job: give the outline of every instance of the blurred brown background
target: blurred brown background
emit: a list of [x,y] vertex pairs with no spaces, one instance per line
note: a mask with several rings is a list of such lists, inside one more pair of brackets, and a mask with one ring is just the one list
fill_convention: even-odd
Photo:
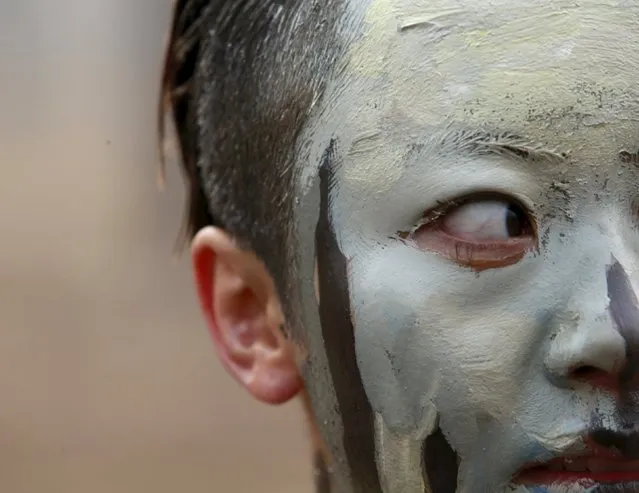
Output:
[[0,491],[4,493],[199,492],[301,493],[309,490],[310,468],[300,409],[296,403],[275,409],[256,404],[221,370],[200,318],[192,291],[186,256],[177,261],[170,255],[182,215],[182,181],[175,169],[170,170],[166,192],[159,194],[156,185],[155,107],[164,39],[170,16],[170,0],[22,0],[0,3],[0,239]]

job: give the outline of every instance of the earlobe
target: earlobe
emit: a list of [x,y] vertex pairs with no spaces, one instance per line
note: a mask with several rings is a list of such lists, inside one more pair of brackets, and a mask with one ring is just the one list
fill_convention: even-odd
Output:
[[218,228],[206,227],[199,231],[192,242],[192,260],[197,292],[203,314],[219,355],[226,369],[256,398],[266,403],[277,404],[285,402],[295,396],[301,390],[302,382],[295,361],[292,346],[281,331],[283,319],[274,284],[266,268],[254,254],[238,247],[226,233]]

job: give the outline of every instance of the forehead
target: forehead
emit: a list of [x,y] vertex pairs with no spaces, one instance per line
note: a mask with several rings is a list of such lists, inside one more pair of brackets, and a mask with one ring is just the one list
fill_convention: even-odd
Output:
[[410,137],[417,141],[440,134],[451,124],[473,129],[484,128],[498,132],[512,132],[553,148],[573,152],[581,150],[593,160],[610,159],[600,144],[614,142],[617,150],[638,145],[639,93],[636,82],[639,71],[639,32],[635,29],[639,15],[639,3],[626,1],[594,1],[444,0],[375,0],[366,2],[351,2],[348,26],[356,26],[342,69],[331,84],[322,116],[312,130],[319,141],[331,133],[339,139],[342,152],[351,154],[348,163],[352,173],[360,166],[373,177],[379,160],[367,155],[366,150],[387,153],[382,159],[386,164],[397,160],[397,142]]

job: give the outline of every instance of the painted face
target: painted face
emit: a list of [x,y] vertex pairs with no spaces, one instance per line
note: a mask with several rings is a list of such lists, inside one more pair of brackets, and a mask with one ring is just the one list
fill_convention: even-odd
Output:
[[356,32],[342,67],[324,99],[322,115],[304,137],[314,144],[302,179],[298,237],[305,248],[300,259],[300,279],[317,281],[301,288],[309,354],[304,369],[319,425],[332,451],[335,491],[403,493],[639,491],[639,407],[635,371],[639,358],[639,238],[637,227],[639,171],[639,4],[634,1],[380,0],[350,3],[350,32]]

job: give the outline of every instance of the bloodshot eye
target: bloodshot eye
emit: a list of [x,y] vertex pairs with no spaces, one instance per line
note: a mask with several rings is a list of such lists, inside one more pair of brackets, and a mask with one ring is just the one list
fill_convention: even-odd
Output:
[[530,250],[536,247],[535,233],[529,214],[516,202],[503,199],[486,199],[465,202],[461,205],[441,211],[433,211],[425,217],[432,216],[436,219],[427,219],[410,234],[408,240],[421,249],[443,255],[461,265],[478,270],[505,267],[516,263]]

